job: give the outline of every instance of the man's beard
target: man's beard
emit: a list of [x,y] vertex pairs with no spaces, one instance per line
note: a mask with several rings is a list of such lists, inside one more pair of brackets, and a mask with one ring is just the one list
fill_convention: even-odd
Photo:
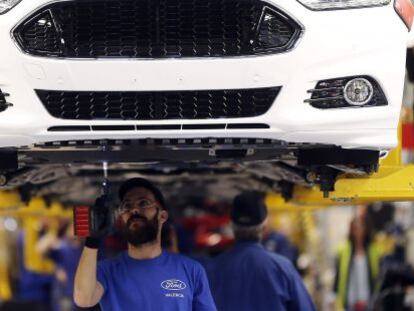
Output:
[[[138,246],[155,241],[157,238],[159,221],[158,220],[158,213],[159,213],[158,209],[156,215],[152,219],[148,220],[146,217],[136,214],[131,215],[124,226],[122,226],[121,231],[122,235],[128,243],[134,246]],[[137,221],[141,223],[137,226],[133,223]]]

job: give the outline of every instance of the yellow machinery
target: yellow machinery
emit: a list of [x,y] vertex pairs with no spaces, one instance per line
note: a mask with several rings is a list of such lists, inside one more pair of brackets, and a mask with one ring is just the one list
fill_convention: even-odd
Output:
[[270,209],[285,210],[299,209],[312,210],[322,207],[340,205],[344,204],[349,205],[363,204],[380,201],[410,201],[414,200],[414,164],[405,165],[401,164],[401,155],[402,151],[400,134],[400,143],[398,147],[390,152],[386,158],[380,161],[379,171],[369,176],[359,176],[345,175],[339,176],[335,184],[335,191],[329,193],[329,195],[326,199],[318,187],[309,188],[298,186],[294,188],[292,199],[287,203],[279,194],[270,194],[266,200]]
[[[24,204],[21,200],[17,192],[9,191],[0,192],[0,220],[4,217],[12,217],[20,220],[24,233],[24,256],[23,261],[27,270],[34,272],[45,274],[50,274],[54,272],[54,265],[52,261],[44,258],[39,252],[36,247],[42,227],[47,224],[48,230],[48,234],[56,234],[60,219],[71,219],[72,215],[71,210],[64,210],[61,204],[57,202],[53,202],[48,208],[45,201],[41,198],[33,198],[28,204]],[[0,224],[0,301],[4,301],[12,298],[12,294],[8,270],[9,265],[7,235],[4,226]]]

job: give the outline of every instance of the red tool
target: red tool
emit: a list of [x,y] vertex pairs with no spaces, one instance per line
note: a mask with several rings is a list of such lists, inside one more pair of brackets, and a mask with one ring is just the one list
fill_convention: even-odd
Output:
[[90,220],[90,208],[86,206],[80,206],[74,208],[74,227],[75,235],[79,237],[87,237],[89,236],[91,231],[90,228],[91,221]]

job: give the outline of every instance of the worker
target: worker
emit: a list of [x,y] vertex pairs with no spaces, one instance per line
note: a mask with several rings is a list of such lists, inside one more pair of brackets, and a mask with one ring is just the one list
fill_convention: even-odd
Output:
[[281,256],[266,250],[260,243],[262,238],[267,216],[267,209],[264,202],[264,195],[257,192],[246,192],[237,196],[234,200],[230,215],[236,243],[231,249],[213,259],[207,266],[212,293],[218,310],[223,311],[271,311],[311,311],[315,310],[313,303],[296,270],[289,260]]
[[63,220],[60,225],[57,235],[52,233],[44,236],[37,244],[37,249],[44,257],[48,257],[55,263],[56,269],[54,276],[52,295],[53,305],[53,311],[69,311],[73,310],[73,293],[75,270],[81,254],[81,241],[74,235],[73,228],[73,223]]
[[[19,302],[13,309],[17,310],[21,309],[25,310],[40,311],[47,311],[52,310],[51,302],[51,298],[53,279],[53,271],[33,271],[26,266],[27,262],[24,260],[28,249],[24,246],[27,245],[28,229],[19,233],[17,242],[18,248],[19,259],[18,263],[19,267],[19,284],[17,298]],[[47,220],[43,219],[40,222],[40,229],[38,235],[39,238],[43,237],[49,229],[48,227]],[[37,256],[41,257],[41,254],[37,253]],[[34,247],[33,251],[38,251]]]
[[168,220],[168,214],[162,192],[150,182],[141,178],[133,178],[123,183],[119,190],[119,198],[121,202],[116,214],[115,226],[121,233],[128,243],[128,249],[115,258],[102,261],[97,264],[97,250],[100,239],[88,237],[86,240],[75,277],[74,300],[79,307],[90,307],[100,302],[102,310],[143,310],[172,311],[177,310],[212,311],[216,310],[210,291],[207,278],[204,270],[200,264],[179,254],[173,254],[161,249],[161,232],[163,224]]
[[371,296],[375,286],[379,272],[380,258],[380,252],[376,246],[372,241],[372,231],[369,219],[365,214],[360,214],[353,218],[350,224],[349,239],[338,249],[336,275],[334,289],[336,296],[336,310],[359,311],[365,311],[369,305]]
[[267,251],[273,252],[282,256],[290,260],[295,267],[297,266],[298,252],[297,247],[292,243],[291,243],[286,235],[272,228],[270,218],[265,222],[267,223],[264,229],[262,244]]

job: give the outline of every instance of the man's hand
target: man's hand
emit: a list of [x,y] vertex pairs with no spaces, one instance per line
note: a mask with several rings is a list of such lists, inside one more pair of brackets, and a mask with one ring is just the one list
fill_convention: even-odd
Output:
[[82,253],[75,278],[74,297],[75,303],[80,307],[92,307],[98,303],[104,293],[104,287],[96,280],[97,260],[97,250],[101,240],[111,232],[113,224],[113,214],[110,205],[110,199],[106,194],[96,199],[95,203],[90,210],[90,235],[85,242],[85,247]]
[[105,237],[111,232],[113,224],[113,216],[112,209],[110,205],[110,198],[106,195],[102,195],[96,199],[95,204],[91,208],[90,218],[91,224],[91,228],[90,237],[94,238],[98,238],[100,239]]

